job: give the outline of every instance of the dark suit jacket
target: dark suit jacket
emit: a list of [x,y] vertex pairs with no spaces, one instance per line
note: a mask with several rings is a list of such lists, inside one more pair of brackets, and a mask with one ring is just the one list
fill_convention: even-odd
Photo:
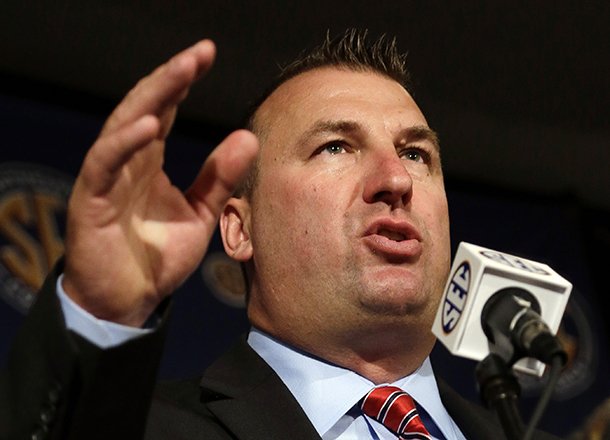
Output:
[[[319,439],[317,433],[292,395],[272,369],[243,340],[239,340],[234,346],[207,369],[202,379],[160,385],[152,405],[146,439],[249,439],[256,440],[279,439],[304,440]],[[502,429],[492,413],[462,398],[442,380],[437,378],[442,401],[450,414],[468,439],[495,440],[504,438]],[[555,438],[539,432],[535,439],[550,439]]]
[[[55,440],[98,439],[110,440],[131,439],[203,440],[238,439],[264,440],[285,439],[319,439],[318,435],[295,399],[272,369],[242,339],[207,369],[203,378],[160,384],[152,396],[163,345],[164,325],[161,330],[109,350],[100,350],[66,329],[54,289],[56,278],[53,274],[41,292],[14,344],[7,370],[2,374],[0,382],[0,439],[46,438]],[[448,411],[469,439],[503,439],[502,430],[490,413],[464,400],[439,379],[441,397]],[[536,439],[554,438],[541,434]]]

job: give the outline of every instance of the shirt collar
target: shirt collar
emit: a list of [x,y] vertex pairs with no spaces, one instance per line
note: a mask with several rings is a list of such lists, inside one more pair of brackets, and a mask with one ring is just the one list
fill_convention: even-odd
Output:
[[[329,363],[288,346],[257,329],[253,328],[248,336],[248,343],[270,366],[286,385],[299,403],[321,437],[368,392],[376,384],[350,370]],[[393,383],[407,392],[426,410],[443,431],[442,423],[437,422],[445,419],[446,411],[442,404],[430,362],[428,357],[417,371]]]

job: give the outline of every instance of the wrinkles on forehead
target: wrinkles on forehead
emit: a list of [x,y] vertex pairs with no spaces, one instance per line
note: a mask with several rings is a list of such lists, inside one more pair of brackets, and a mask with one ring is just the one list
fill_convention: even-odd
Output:
[[[282,83],[261,102],[249,121],[249,128],[257,135],[261,148],[261,153],[276,142],[286,142],[289,135],[291,142],[299,145],[316,136],[323,136],[331,134],[352,135],[368,132],[371,128],[367,122],[369,117],[363,115],[357,116],[360,109],[376,109],[375,121],[385,121],[386,129],[393,137],[396,145],[402,145],[406,142],[426,141],[440,154],[438,135],[429,128],[421,112],[404,87],[390,78],[377,72],[356,72],[350,69],[325,67],[305,72]],[[370,87],[381,87],[380,94],[370,93]],[[275,139],[275,132],[282,133],[281,139]],[[342,73],[354,73],[356,76],[342,76]]]
[[315,72],[336,70],[340,71],[358,73],[371,73],[395,82],[406,91],[405,87],[390,76],[372,68],[357,68],[347,65],[324,65],[308,70],[302,72],[295,76],[289,78],[285,81],[277,85],[258,106],[253,112],[247,128],[253,132],[258,137],[261,147],[268,139],[269,129],[272,121],[276,120],[278,116],[283,116],[282,111],[290,106],[291,95],[285,96],[283,92],[287,85],[302,77]]

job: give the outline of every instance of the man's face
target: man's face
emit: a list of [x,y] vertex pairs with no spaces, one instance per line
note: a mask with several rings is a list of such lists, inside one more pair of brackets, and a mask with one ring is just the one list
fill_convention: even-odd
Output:
[[306,347],[307,334],[328,338],[366,328],[401,328],[414,323],[430,327],[449,268],[450,254],[448,212],[437,141],[423,115],[409,94],[396,82],[378,74],[331,68],[321,68],[296,76],[279,87],[263,104],[257,113],[255,127],[261,142],[258,179],[244,220],[250,241],[254,267],[249,312],[252,323],[281,338]]

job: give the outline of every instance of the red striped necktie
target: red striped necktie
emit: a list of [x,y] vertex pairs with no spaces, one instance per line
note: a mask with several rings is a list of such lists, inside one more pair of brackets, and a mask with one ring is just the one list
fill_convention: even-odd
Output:
[[399,439],[406,439],[429,440],[432,438],[419,417],[414,401],[408,394],[397,387],[391,386],[384,386],[372,389],[362,400],[360,404],[362,411],[367,415],[382,423],[388,429],[397,434]]

